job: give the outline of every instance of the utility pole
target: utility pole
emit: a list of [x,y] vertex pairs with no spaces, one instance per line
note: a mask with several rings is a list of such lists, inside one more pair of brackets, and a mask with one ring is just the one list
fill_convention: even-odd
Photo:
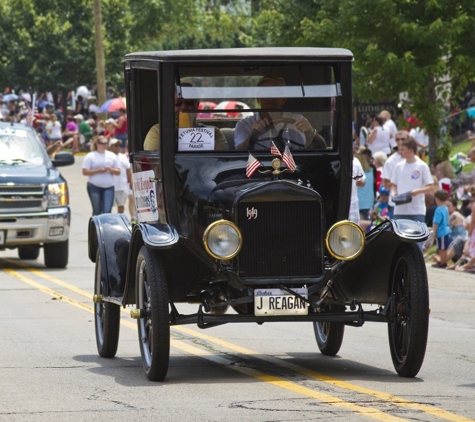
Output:
[[98,106],[102,105],[106,100],[105,66],[104,63],[104,51],[103,47],[101,7],[100,0],[94,0],[94,11],[93,9],[94,17],[95,39],[95,57],[96,61],[97,81],[97,97]]

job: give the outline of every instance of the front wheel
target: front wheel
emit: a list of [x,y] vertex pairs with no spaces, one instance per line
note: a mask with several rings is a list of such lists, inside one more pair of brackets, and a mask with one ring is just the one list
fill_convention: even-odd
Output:
[[20,259],[25,260],[35,260],[38,258],[40,250],[40,245],[31,245],[27,246],[23,246],[18,248],[18,254]]
[[169,362],[170,348],[170,336],[169,313],[168,294],[167,283],[162,258],[155,252],[143,245],[138,254],[135,273],[136,287],[136,305],[143,315],[138,321],[138,332],[143,368],[149,380],[154,381],[163,381],[167,374]]
[[68,265],[69,247],[69,241],[67,240],[62,242],[50,243],[44,244],[44,259],[46,267],[51,268],[64,268]]
[[[98,352],[101,357],[106,358],[113,358],[116,354],[118,346],[120,326],[120,306],[112,303],[102,301],[94,304],[96,344]],[[105,281],[101,280],[101,257],[98,251],[96,256],[95,277],[95,282],[94,291],[95,295],[102,295],[104,291],[103,284]]]
[[334,322],[322,322],[316,321],[313,326],[318,347],[321,353],[328,356],[335,356],[339,351],[342,344],[344,333],[345,324]]
[[403,377],[415,377],[421,368],[425,354],[427,341],[429,320],[429,299],[426,267],[422,253],[416,244],[406,243],[401,245],[394,256],[391,274],[390,289],[391,304],[389,314],[388,332],[391,355],[396,372]]

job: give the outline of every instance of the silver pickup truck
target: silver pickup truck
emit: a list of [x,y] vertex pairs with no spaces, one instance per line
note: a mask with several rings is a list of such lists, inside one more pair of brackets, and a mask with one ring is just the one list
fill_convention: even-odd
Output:
[[68,241],[70,225],[69,193],[67,183],[56,167],[74,164],[74,156],[69,153],[58,153],[53,160],[50,159],[40,139],[32,128],[26,125],[0,122],[0,250],[17,249],[20,259],[37,259],[43,246],[45,266],[52,268],[65,268],[68,263]]

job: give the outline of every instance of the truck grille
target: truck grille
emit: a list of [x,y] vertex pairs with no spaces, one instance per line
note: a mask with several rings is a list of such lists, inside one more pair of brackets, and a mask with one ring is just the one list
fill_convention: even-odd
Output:
[[242,278],[267,277],[316,277],[322,274],[322,249],[320,205],[317,201],[288,201],[280,202],[239,203],[238,207],[239,225],[243,238],[243,245],[239,255],[239,270]]
[[15,211],[30,211],[43,210],[44,208],[43,202],[44,194],[44,185],[24,185],[18,186],[4,185],[0,185],[0,211],[4,211],[8,212]]

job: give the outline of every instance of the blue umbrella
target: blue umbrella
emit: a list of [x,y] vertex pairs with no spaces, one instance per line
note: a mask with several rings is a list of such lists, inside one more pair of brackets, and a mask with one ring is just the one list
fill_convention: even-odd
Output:
[[8,94],[4,96],[3,100],[6,104],[7,103],[11,101],[15,101],[18,100],[18,96],[14,94]]
[[468,116],[471,117],[475,117],[475,107],[471,107],[466,110]]
[[49,101],[44,101],[40,103],[39,102],[38,107],[43,108],[47,106],[54,106],[54,103],[53,103]]

